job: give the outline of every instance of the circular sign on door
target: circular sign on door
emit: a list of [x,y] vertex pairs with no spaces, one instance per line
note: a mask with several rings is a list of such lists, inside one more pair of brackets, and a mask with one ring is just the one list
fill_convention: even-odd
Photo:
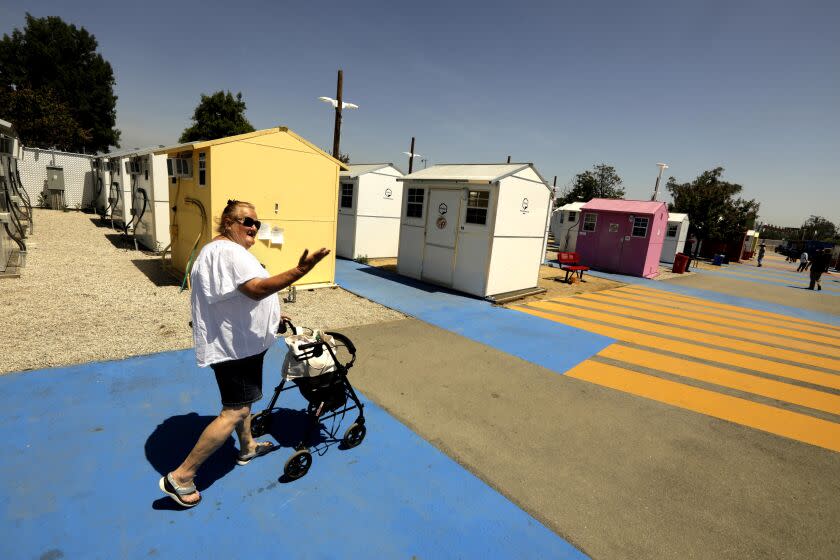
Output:
[[385,198],[390,199],[392,196],[392,191],[390,188],[386,188],[385,193]]
[[445,228],[447,224],[447,220],[443,216],[439,216],[436,221],[436,224],[437,228],[442,230],[445,229]]

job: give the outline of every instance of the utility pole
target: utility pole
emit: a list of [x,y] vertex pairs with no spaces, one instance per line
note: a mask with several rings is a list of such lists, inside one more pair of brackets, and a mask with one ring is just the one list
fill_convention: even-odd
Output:
[[337,102],[335,110],[335,125],[334,129],[333,156],[335,159],[339,159],[340,155],[339,148],[339,144],[341,124],[342,104],[343,76],[343,72],[340,68],[338,71],[337,84],[337,91],[336,98]]
[[410,153],[409,160],[409,166],[408,173],[410,174],[412,173],[413,165],[415,142],[415,137],[411,137],[411,143],[409,153]]

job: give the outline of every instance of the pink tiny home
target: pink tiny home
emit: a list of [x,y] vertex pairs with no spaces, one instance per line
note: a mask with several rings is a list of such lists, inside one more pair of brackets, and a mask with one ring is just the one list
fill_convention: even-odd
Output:
[[581,208],[581,219],[576,248],[582,264],[599,270],[648,278],[656,276],[668,221],[667,205],[663,202],[603,199],[592,199]]

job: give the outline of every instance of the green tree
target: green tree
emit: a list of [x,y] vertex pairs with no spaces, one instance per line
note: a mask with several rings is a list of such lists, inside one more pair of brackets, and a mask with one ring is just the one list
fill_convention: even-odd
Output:
[[350,163],[350,155],[346,153],[341,153],[338,159],[338,160],[345,164],[345,165],[349,165]]
[[6,113],[13,116],[15,128],[20,138],[25,139],[24,145],[54,148],[64,151],[74,151],[78,145],[90,145],[91,136],[79,127],[67,105],[61,102],[51,89],[34,90],[28,89],[18,89],[7,94],[4,99]]
[[[690,183],[678,183],[674,177],[669,177],[666,187],[674,201],[669,206],[669,211],[689,214],[689,231],[700,241],[708,239],[713,240],[727,240],[743,233],[755,224],[760,204],[754,200],[746,200],[734,197],[744,189],[741,185],[720,180],[725,169],[718,167],[712,170],[705,171]],[[695,250],[700,248],[697,242]]]
[[625,195],[625,190],[622,186],[622,181],[616,172],[615,168],[604,163],[593,165],[593,170],[588,170],[576,175],[571,186],[565,189],[556,200],[558,206],[577,201],[588,201],[594,198],[608,198],[619,199]]
[[821,216],[812,215],[802,224],[800,232],[803,232],[803,239],[810,239],[822,241],[832,241],[838,236],[838,232],[834,223]]
[[[10,36],[5,34],[0,42],[0,113],[14,123],[24,144],[43,148],[56,147],[69,151],[90,152],[105,151],[111,146],[119,147],[120,131],[116,129],[116,97],[113,91],[115,81],[111,65],[96,51],[98,44],[94,36],[84,29],[66,23],[59,17],[36,18],[27,13],[24,31],[15,29]],[[34,114],[41,124],[36,126],[26,122]],[[61,126],[55,129],[49,126],[51,120],[57,120]],[[57,110],[59,114],[54,119],[48,115]]]
[[178,141],[183,142],[188,142],[214,139],[251,132],[255,130],[244,114],[246,107],[240,91],[235,97],[229,92],[218,91],[208,96],[203,94],[192,118],[193,124],[184,130]]

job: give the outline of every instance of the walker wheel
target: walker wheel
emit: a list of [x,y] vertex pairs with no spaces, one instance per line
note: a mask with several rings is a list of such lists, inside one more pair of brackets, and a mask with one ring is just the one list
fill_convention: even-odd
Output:
[[267,429],[269,424],[269,416],[267,411],[264,411],[252,416],[251,421],[251,433],[253,437],[260,437],[267,433]]
[[296,452],[287,460],[284,466],[284,474],[289,481],[298,479],[306,475],[312,463],[312,458],[311,454],[308,450],[304,449]]
[[366,434],[366,426],[362,423],[353,423],[346,431],[342,441],[345,449],[353,448],[359,445],[363,440]]

